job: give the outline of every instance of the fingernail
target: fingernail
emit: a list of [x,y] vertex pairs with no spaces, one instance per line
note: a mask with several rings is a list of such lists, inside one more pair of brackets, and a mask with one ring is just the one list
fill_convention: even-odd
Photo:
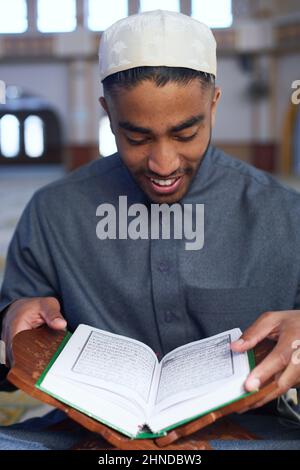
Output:
[[249,390],[254,391],[259,390],[261,384],[259,379],[255,377],[248,379],[247,384],[248,391]]
[[54,322],[58,324],[58,322],[63,323],[61,324],[66,325],[66,320],[65,320],[61,318],[55,318],[51,321],[54,323]]
[[238,340],[232,343],[235,345],[238,346],[243,346],[245,344],[245,340],[241,338],[241,339]]

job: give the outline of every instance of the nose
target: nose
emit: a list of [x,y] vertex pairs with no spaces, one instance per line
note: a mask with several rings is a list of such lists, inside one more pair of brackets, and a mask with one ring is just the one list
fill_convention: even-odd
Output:
[[172,144],[167,142],[156,142],[151,148],[148,160],[148,167],[151,172],[157,175],[164,177],[170,176],[178,170],[180,166],[180,158]]

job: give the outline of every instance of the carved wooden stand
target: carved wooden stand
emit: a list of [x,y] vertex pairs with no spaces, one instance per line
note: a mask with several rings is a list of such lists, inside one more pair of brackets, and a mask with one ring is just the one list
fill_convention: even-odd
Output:
[[[80,412],[37,389],[34,385],[64,337],[65,332],[57,332],[44,326],[37,329],[21,332],[14,339],[13,346],[14,364],[8,375],[8,380],[18,388],[39,400],[62,410],[69,418],[55,429],[71,429],[75,425],[74,421],[91,432],[90,437],[78,443],[73,449],[88,449],[159,450],[201,450],[212,449],[208,442],[212,439],[258,439],[236,424],[224,417],[232,413],[236,412],[257,402],[264,396],[277,388],[275,381],[270,383],[256,393],[201,417],[189,423],[170,431],[166,436],[154,439],[131,439]],[[255,351],[256,364],[260,362],[270,351],[275,344],[270,341],[264,341]]]

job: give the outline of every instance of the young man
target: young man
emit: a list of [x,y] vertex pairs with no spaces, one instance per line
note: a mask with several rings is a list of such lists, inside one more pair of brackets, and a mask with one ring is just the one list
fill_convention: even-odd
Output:
[[[216,69],[216,45],[211,31],[204,25],[184,15],[161,11],[155,11],[129,17],[114,24],[102,35],[100,49],[100,71],[104,92],[99,101],[108,114],[118,149],[117,154],[85,166],[64,179],[38,191],[25,209],[10,246],[0,305],[3,316],[2,338],[7,344],[8,362],[12,360],[10,349],[12,339],[17,332],[46,323],[56,329],[68,327],[71,331],[81,322],[144,341],[160,356],[177,346],[238,326],[244,331],[243,337],[231,347],[236,351],[246,351],[268,336],[278,342],[272,353],[252,371],[245,384],[246,391],[256,390],[272,376],[277,375],[279,393],[267,396],[259,405],[264,405],[300,382],[300,366],[293,358],[293,345],[300,337],[300,230],[300,195],[280,185],[269,176],[224,154],[211,146],[210,142],[220,91],[215,85]],[[197,239],[204,227],[204,243],[186,249],[191,233],[175,236],[175,226],[169,239],[153,236],[141,226],[130,238],[129,227],[134,210],[126,212],[125,207],[135,208],[142,205],[150,211],[154,204],[177,205],[177,209],[205,205],[204,223],[193,232]],[[249,413],[237,419],[247,428],[271,440],[269,444],[263,441],[227,443],[223,441],[212,444],[218,448],[299,448],[300,429],[283,424],[274,416],[259,416]],[[0,446],[23,446],[27,444],[6,440],[16,436],[14,428],[0,433]],[[113,228],[99,219],[110,206],[116,209]],[[45,433],[39,433],[40,445],[54,449],[57,444]],[[21,434],[22,438],[36,442],[32,431]],[[71,443],[62,439],[60,445],[66,449]],[[148,216],[139,223],[148,221]]]

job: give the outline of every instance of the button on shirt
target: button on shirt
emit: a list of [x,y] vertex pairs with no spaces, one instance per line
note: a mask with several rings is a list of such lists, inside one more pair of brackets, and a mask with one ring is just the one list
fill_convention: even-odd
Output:
[[140,340],[149,345],[160,357],[176,347],[234,327],[247,328],[262,312],[270,310],[287,310],[300,308],[299,282],[300,260],[300,194],[281,185],[269,175],[230,157],[214,147],[209,147],[190,187],[180,204],[204,204],[204,247],[199,250],[186,250],[184,239],[98,239],[95,229],[99,220],[95,210],[101,203],[110,203],[117,209],[120,195],[127,195],[127,204],[141,203],[149,207],[149,201],[133,179],[118,154],[92,162],[64,178],[41,189],[35,194],[23,213],[9,248],[6,270],[0,300],[0,310],[19,298],[53,296],[59,300],[70,331],[74,330],[80,322]]

